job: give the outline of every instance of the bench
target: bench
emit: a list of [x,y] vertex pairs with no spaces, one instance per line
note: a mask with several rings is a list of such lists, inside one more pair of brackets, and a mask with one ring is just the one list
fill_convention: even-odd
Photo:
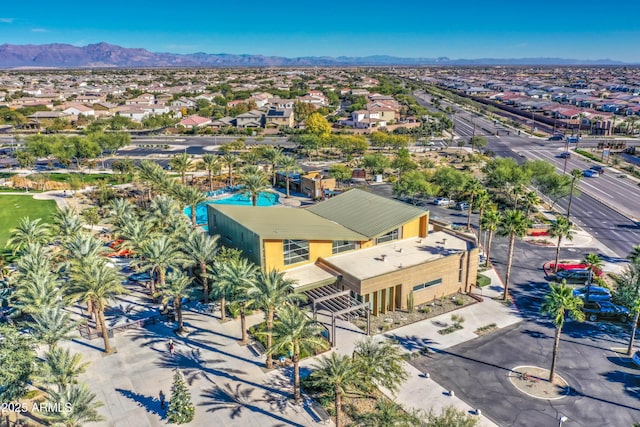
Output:
[[314,400],[308,398],[306,401],[308,408],[312,415],[322,422],[323,424],[329,421],[331,417],[324,407]]
[[252,341],[251,343],[247,345],[248,349],[255,355],[253,356],[259,357],[265,354],[266,353],[266,349],[265,348],[260,342],[256,341]]

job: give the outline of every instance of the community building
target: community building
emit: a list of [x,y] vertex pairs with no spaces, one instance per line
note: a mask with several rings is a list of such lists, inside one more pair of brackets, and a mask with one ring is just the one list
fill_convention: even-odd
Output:
[[319,296],[323,302],[331,299],[332,292],[317,293],[326,288],[349,298],[348,305],[366,304],[374,315],[397,309],[406,309],[409,304],[419,305],[456,292],[468,292],[476,282],[478,263],[478,250],[474,237],[451,230],[444,225],[429,224],[429,212],[405,203],[378,196],[362,190],[354,189],[307,208],[261,207],[208,204],[209,233],[218,234],[223,245],[243,250],[243,255],[265,270],[275,269],[286,272],[286,277],[296,282],[295,291]]

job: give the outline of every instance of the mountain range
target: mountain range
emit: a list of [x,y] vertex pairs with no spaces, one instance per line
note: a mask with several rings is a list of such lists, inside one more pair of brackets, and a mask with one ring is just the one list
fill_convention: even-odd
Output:
[[406,58],[382,55],[359,57],[349,57],[343,56],[335,57],[321,56],[297,57],[293,58],[245,54],[215,54],[203,53],[183,54],[152,52],[142,48],[127,48],[102,42],[85,46],[76,46],[68,44],[19,45],[5,44],[0,45],[0,69],[23,68],[110,68],[163,67],[257,67],[362,66],[476,66],[484,65],[497,66],[541,65],[545,66],[558,65],[562,66],[579,65],[597,66],[602,65],[626,65],[625,63],[608,59],[586,60],[555,58],[528,58],[506,59],[489,58],[477,59],[451,59],[446,57],[432,58]]

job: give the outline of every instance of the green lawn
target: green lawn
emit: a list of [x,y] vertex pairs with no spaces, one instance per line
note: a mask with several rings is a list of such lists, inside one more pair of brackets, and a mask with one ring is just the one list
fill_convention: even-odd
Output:
[[14,228],[22,217],[29,216],[31,219],[40,218],[45,222],[49,222],[52,214],[56,211],[56,203],[52,200],[36,200],[30,195],[0,195],[0,250],[4,249],[6,241],[9,238],[10,230]]
[[116,174],[95,174],[73,173],[47,173],[46,176],[48,180],[64,183],[69,182],[72,176],[76,176],[80,178],[82,182],[89,184],[94,185],[99,181],[105,181],[110,184],[118,184],[132,181],[131,176],[124,176]]

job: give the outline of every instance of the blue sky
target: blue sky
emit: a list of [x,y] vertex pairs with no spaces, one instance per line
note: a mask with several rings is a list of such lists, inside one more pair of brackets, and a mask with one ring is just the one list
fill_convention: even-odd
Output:
[[127,47],[142,47],[155,52],[190,53],[194,52],[273,55],[290,57],[303,56],[364,56],[378,54],[406,57],[493,58],[549,57],[585,59],[609,59],[640,63],[640,2],[633,0],[623,3],[592,2],[573,0],[504,1],[490,0],[424,1],[387,2],[372,0],[361,2],[337,1],[313,2],[282,0],[276,2],[247,0],[240,2],[193,1],[183,2],[156,0],[151,5],[147,2],[113,0],[105,4],[44,2],[28,7],[19,2],[9,2],[0,9],[0,43],[23,44],[65,43],[83,45],[102,41]]

